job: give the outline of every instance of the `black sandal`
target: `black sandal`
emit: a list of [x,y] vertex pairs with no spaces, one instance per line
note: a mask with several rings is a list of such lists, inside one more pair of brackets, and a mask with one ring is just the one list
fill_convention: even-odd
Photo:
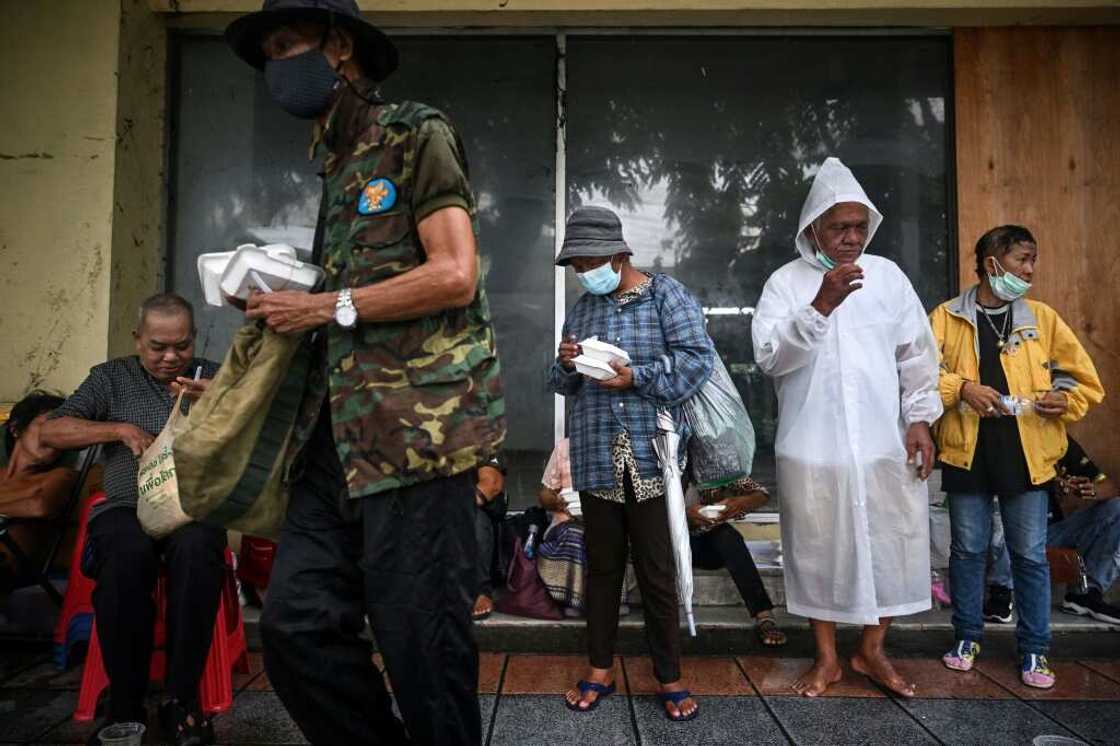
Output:
[[[494,603],[492,598],[488,596],[481,596],[476,600],[475,605],[472,609],[472,621],[482,621],[490,617],[494,611]],[[486,598],[490,601],[490,605],[489,609],[478,611],[478,600],[482,598]]]
[[[693,720],[698,717],[700,709],[698,703],[696,708],[690,714],[685,715],[680,712],[681,704],[692,696],[689,690],[682,690],[671,692],[657,692],[656,696],[662,702],[665,717],[672,722],[687,722]],[[674,716],[663,705],[671,703],[678,709],[678,715]]]
[[[591,712],[595,710],[604,699],[612,694],[616,691],[615,683],[605,684],[584,680],[580,680],[577,684],[577,688],[581,695],[574,704],[569,702],[565,696],[565,704],[569,710],[580,712]],[[593,692],[597,694],[596,698],[589,703],[587,707],[582,707],[581,704],[588,692]]]
[[160,723],[166,736],[173,736],[176,746],[208,746],[215,743],[215,736],[212,721],[208,718],[204,717],[198,709],[184,707],[179,700],[171,699],[164,703],[160,709]]
[[786,635],[778,628],[775,620],[771,617],[756,620],[755,628],[756,636],[761,644],[766,647],[780,647],[785,645],[788,641]]

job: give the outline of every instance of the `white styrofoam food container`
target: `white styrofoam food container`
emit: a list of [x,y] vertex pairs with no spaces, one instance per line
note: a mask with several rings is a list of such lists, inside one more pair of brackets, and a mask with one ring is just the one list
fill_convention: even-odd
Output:
[[578,372],[596,380],[605,380],[616,377],[617,373],[609,364],[600,360],[584,355],[580,355],[572,359]]
[[629,354],[623,349],[599,340],[596,335],[579,342],[582,349],[582,355],[609,364],[615,362],[625,365],[629,365],[631,361]]
[[581,516],[582,514],[579,492],[572,489],[560,490],[559,496],[564,500],[568,513],[575,517]]
[[707,518],[714,519],[721,517],[721,514],[729,507],[725,504],[720,504],[716,505],[708,505],[702,506],[698,511]]
[[[229,296],[245,300],[252,290],[276,291],[283,290],[311,290],[323,276],[322,270],[314,265],[299,261],[294,248],[284,244],[276,244],[260,247],[249,244],[238,247],[222,275],[221,282],[222,292]],[[268,286],[260,288],[261,281]]]
[[276,291],[281,290],[312,290],[323,276],[322,270],[315,266],[298,260],[296,249],[286,244],[272,244],[258,247],[254,244],[242,244],[233,252],[216,252],[203,254],[198,257],[197,264],[205,299],[208,304],[221,307],[224,303],[223,295],[246,300],[252,290]]
[[224,305],[220,286],[222,274],[228,265],[230,260],[235,252],[219,252],[205,253],[198,256],[197,265],[200,281],[202,286],[206,303],[213,306],[220,307]]

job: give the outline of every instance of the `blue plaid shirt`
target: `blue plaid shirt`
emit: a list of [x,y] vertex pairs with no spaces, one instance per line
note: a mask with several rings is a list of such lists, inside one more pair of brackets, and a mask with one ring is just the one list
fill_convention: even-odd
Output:
[[[672,409],[680,431],[684,426],[675,409],[701,387],[712,371],[715,349],[706,331],[701,306],[682,284],[665,274],[653,275],[651,290],[636,300],[620,305],[610,296],[583,295],[566,317],[562,334],[582,340],[593,335],[630,353],[634,387],[625,391],[611,391],[555,362],[549,372],[550,387],[571,401],[568,428],[573,489],[580,490],[601,490],[616,487],[611,458],[612,441],[621,428],[629,431],[640,476],[647,479],[661,473],[651,442],[656,433],[656,412],[661,406]],[[665,356],[671,361],[671,373],[665,365]]]

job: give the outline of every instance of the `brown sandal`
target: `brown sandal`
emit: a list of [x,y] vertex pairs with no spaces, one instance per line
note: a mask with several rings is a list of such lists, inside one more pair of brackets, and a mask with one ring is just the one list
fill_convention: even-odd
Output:
[[[491,616],[494,610],[493,601],[487,596],[481,595],[477,598],[472,611],[472,620],[477,621],[484,620]],[[488,602],[488,608],[480,608],[484,599]]]
[[767,617],[756,621],[755,628],[756,635],[759,641],[763,646],[770,647],[780,647],[785,645],[788,641],[786,635],[778,628],[775,620],[771,617]]

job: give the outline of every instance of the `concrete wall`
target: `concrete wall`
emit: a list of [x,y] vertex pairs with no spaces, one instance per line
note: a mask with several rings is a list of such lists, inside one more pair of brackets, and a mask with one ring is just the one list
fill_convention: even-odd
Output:
[[116,131],[119,0],[3,0],[0,5],[0,102],[3,125],[0,129],[0,372],[0,401],[17,399],[28,387],[42,386],[70,390],[82,379],[91,365],[105,358],[110,294],[110,256]]
[[[459,16],[466,23],[502,23],[501,17],[515,18],[565,16],[569,22],[585,13],[589,19],[623,12],[632,14],[631,22],[643,23],[639,16],[670,17],[674,14],[690,14],[672,25],[703,24],[700,14],[721,14],[725,22],[744,24],[838,24],[891,25],[901,22],[912,24],[934,23],[959,25],[1011,23],[1066,23],[1076,20],[1093,23],[1116,22],[1117,6],[1114,0],[485,0],[358,0],[359,7],[372,17],[382,19],[394,16]],[[181,14],[250,12],[260,8],[259,0],[148,0],[154,10]]]
[[164,18],[151,11],[145,0],[120,0],[119,92],[116,121],[117,138],[113,212],[110,302],[107,334],[108,356],[130,354],[134,348],[131,333],[135,325],[138,307],[144,298],[163,289],[165,284],[165,253],[164,249],[166,188],[167,32]]
[[[387,0],[359,0],[358,5],[369,19],[384,28],[559,27],[659,27],[672,28],[735,27],[946,27],[1030,25],[1095,25],[1120,23],[1120,4],[1113,0]],[[239,14],[259,9],[259,0],[147,0],[153,9],[168,14],[169,22],[178,27],[221,28]]]

